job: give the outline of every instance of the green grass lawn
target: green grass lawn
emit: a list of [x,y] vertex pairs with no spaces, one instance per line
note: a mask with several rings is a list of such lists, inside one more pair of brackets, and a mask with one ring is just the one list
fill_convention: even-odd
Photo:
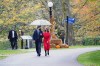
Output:
[[7,57],[8,56],[0,56],[0,59],[3,59]]
[[16,54],[20,54],[24,53],[33,52],[35,50],[33,49],[19,49],[17,50],[0,50],[0,59],[3,59],[11,55]]
[[85,65],[86,66],[100,66],[100,50],[95,51],[89,52],[88,52],[79,56],[77,60],[78,60],[78,62]]

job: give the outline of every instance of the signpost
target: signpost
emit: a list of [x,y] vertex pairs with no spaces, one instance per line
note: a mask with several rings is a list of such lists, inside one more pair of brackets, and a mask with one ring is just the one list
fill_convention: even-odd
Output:
[[66,26],[66,30],[67,28],[66,32],[67,30],[66,38],[65,42],[68,44],[69,44],[68,40],[70,39],[68,37],[69,33],[69,29],[68,31],[69,27],[68,28],[69,24],[73,24],[75,22],[75,18],[69,17],[67,15],[67,19],[66,17],[65,22],[67,23]]
[[72,25],[75,21],[75,18],[68,18],[68,23],[72,23]]
[[69,17],[68,16],[65,20],[65,22],[67,22],[73,24],[75,22],[75,18]]

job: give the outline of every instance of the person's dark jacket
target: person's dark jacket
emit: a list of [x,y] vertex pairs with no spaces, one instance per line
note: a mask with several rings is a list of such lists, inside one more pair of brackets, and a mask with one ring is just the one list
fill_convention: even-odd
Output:
[[[17,32],[13,30],[11,30],[10,32],[9,30],[8,38],[11,42],[13,39],[16,40],[18,39]],[[12,36],[12,31],[14,31],[14,39]]]
[[44,33],[40,30],[39,29],[39,35],[37,30],[35,30],[33,36],[33,40],[36,40],[34,41],[39,40],[41,42],[42,42],[43,34]]

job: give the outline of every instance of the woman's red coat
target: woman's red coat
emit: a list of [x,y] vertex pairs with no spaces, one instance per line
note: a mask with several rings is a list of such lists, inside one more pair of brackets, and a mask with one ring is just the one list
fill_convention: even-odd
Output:
[[43,42],[44,48],[44,50],[49,50],[50,48],[50,33],[48,32],[44,32],[43,34],[44,38]]

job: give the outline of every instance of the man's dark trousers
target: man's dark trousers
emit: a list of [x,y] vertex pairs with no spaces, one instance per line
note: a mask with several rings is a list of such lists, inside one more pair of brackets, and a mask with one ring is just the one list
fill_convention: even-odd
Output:
[[17,49],[18,48],[17,44],[17,40],[16,39],[12,39],[11,41],[10,39],[12,49],[15,49],[13,48]]
[[41,42],[38,40],[35,41],[36,51],[39,57],[41,54]]

